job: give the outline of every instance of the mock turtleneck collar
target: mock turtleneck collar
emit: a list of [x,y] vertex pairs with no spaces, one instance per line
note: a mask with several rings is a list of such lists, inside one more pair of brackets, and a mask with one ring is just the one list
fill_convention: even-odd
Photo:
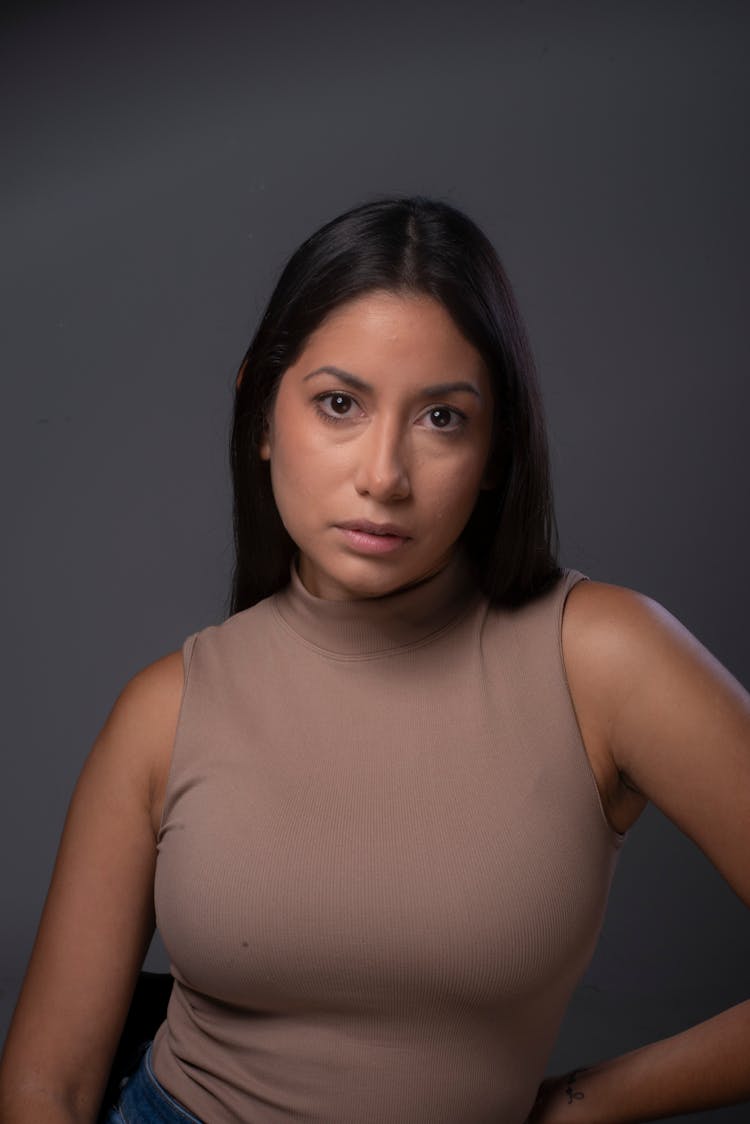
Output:
[[284,623],[306,641],[324,651],[346,658],[376,656],[422,642],[449,625],[479,592],[476,571],[460,543],[446,565],[438,572],[405,589],[372,598],[333,600],[317,597],[306,589],[297,571],[297,552],[290,563],[290,582],[273,596],[272,604]]

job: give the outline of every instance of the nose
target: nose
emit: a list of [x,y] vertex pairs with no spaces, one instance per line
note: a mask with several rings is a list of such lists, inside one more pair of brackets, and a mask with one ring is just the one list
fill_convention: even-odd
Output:
[[356,471],[355,486],[360,495],[369,495],[382,502],[406,498],[410,493],[410,480],[403,438],[396,424],[384,424],[374,421],[368,427],[367,431],[359,441],[359,458]]

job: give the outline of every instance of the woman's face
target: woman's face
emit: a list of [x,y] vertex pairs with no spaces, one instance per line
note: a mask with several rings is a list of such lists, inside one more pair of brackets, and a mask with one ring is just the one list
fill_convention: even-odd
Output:
[[[339,306],[310,337],[298,359],[281,378],[260,455],[269,461],[273,492],[282,521],[300,550],[299,573],[306,588],[316,596],[333,600],[385,595],[437,572],[447,562],[486,481],[485,472],[491,444],[493,407],[491,379],[478,352],[462,335],[443,306],[427,295],[405,296],[377,290]],[[376,525],[392,524],[396,533],[378,537],[352,528],[363,521]]]

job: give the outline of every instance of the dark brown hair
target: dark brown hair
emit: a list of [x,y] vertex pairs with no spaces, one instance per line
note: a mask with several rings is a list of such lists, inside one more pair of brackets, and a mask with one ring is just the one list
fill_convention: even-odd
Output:
[[307,238],[286,263],[241,365],[236,384],[230,453],[234,498],[233,512],[235,557],[229,614],[246,609],[286,585],[296,545],[283,525],[273,497],[268,461],[261,460],[257,449],[283,373],[297,359],[311,333],[341,304],[373,290],[430,295],[441,303],[487,364],[494,390],[493,444],[488,467],[498,485],[482,492],[460,537],[477,568],[479,585],[494,604],[520,604],[547,589],[560,577],[558,531],[554,512],[544,411],[531,350],[509,281],[490,241],[470,218],[448,203],[421,196],[376,198],[341,214]]

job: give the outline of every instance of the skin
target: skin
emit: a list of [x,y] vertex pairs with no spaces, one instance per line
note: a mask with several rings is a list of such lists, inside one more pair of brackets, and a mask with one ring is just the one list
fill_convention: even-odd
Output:
[[[281,516],[300,549],[300,577],[314,595],[333,599],[377,596],[419,581],[445,564],[487,478],[492,409],[491,386],[480,359],[443,310],[428,299],[373,294],[339,310],[310,339],[298,362],[283,375],[263,446]],[[183,685],[180,649],[147,666],[124,686],[88,756],[72,798],[39,930],[0,1066],[0,1119],[5,1124],[93,1124],[136,978],[153,932],[153,886],[157,837]],[[662,605],[625,587],[590,581],[576,584],[566,599],[562,627],[563,660],[582,737],[611,825],[628,830],[650,799],[702,849],[744,902],[750,905],[750,695]],[[681,1034],[579,1071],[573,1088],[584,1096],[569,1099],[567,1076],[544,1082],[527,1124],[628,1124],[750,1098],[750,1003],[743,1003]],[[411,540],[392,555],[362,556],[343,542],[335,522],[355,518],[404,523]],[[368,392],[355,391],[332,376],[304,377],[320,365],[336,365],[370,384]],[[315,413],[314,397],[329,392],[352,396],[335,400],[346,421],[329,423]],[[447,406],[469,414],[466,430],[455,438],[440,431]],[[480,393],[421,394],[426,385],[459,379],[472,383]],[[320,406],[334,413],[332,397]]]
[[[492,432],[492,385],[479,353],[460,333],[443,307],[429,297],[405,298],[378,291],[340,307],[313,333],[297,362],[282,375],[265,441],[260,445],[261,458],[269,460],[275,500],[285,526],[300,549],[299,573],[306,587],[317,596],[334,599],[380,595],[421,580],[445,566],[470,515],[484,479]],[[406,526],[410,537],[399,550],[387,555],[364,555],[351,548],[336,523],[357,518]],[[460,381],[476,390],[452,390],[437,397],[423,394],[424,387]],[[367,383],[370,389],[356,389],[337,375],[315,371],[329,365]]]

